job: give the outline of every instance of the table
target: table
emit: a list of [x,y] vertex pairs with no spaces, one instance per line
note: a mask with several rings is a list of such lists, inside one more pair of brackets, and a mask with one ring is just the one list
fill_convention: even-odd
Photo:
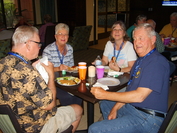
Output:
[[[88,128],[94,121],[94,104],[98,102],[99,100],[94,97],[95,96],[91,94],[89,90],[89,89],[85,92],[83,93],[78,91],[78,89],[79,85],[71,86],[64,86],[60,85],[56,82],[55,81],[56,86],[72,94],[81,98],[86,101],[87,101],[87,116],[88,124],[87,122]],[[120,84],[116,86],[110,86],[108,91],[116,92],[117,91],[127,86],[127,84],[129,80],[130,76],[128,73],[124,73],[124,74],[119,76],[118,79],[120,80]],[[79,75],[76,73],[68,73],[66,74],[72,76],[76,77]],[[59,73],[56,73],[56,77],[59,77],[61,74],[61,72],[57,72]]]
[[175,46],[170,46],[166,45],[165,48],[165,50],[170,52],[177,51],[177,45]]

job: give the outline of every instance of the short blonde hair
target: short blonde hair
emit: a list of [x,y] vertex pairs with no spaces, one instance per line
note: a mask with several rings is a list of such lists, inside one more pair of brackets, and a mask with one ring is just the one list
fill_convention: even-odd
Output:
[[69,26],[67,24],[63,23],[60,23],[56,25],[55,28],[55,34],[57,34],[59,30],[64,29],[66,29],[68,32],[69,35]]

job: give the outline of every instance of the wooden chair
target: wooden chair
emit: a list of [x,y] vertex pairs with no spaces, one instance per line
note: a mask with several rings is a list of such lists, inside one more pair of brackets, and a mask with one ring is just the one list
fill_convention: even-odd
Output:
[[89,44],[89,40],[91,32],[92,26],[90,25],[86,26],[81,26],[75,27],[73,32],[73,36],[69,38],[68,43],[69,44],[72,46],[74,51],[86,49],[88,49]]
[[[14,113],[9,105],[5,104],[6,105],[0,105],[0,129],[5,133],[23,133],[23,132],[18,122],[17,118],[16,118]],[[73,126],[71,125],[69,128],[62,132],[63,133],[72,133]]]
[[169,109],[167,115],[162,124],[160,128],[158,133],[173,133],[173,132],[177,126],[177,101],[176,101],[173,103],[172,104]]

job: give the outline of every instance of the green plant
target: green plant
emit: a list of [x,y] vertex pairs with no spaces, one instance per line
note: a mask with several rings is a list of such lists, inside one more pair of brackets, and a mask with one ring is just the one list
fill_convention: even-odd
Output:
[[[11,28],[15,26],[14,25],[17,21],[18,16],[20,16],[20,12],[19,11],[17,7],[16,9],[16,5],[10,1],[4,1],[4,4],[5,14],[7,27]],[[0,6],[0,14],[2,18],[2,9]],[[26,11],[28,10],[26,9],[22,10],[21,11],[21,12]],[[3,19],[1,18],[0,18],[1,20]]]

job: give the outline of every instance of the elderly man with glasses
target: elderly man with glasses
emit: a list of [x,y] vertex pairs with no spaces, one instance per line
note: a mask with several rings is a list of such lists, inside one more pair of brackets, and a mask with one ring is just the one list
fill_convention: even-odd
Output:
[[39,37],[37,28],[30,26],[19,26],[15,31],[12,38],[13,40],[13,44],[12,51],[4,58],[0,60],[0,104],[7,104],[11,107],[14,112],[23,131],[23,132],[44,133],[62,132],[72,125],[73,127],[73,132],[75,131],[80,121],[82,114],[82,108],[78,105],[75,104],[68,106],[56,108],[56,89],[54,81],[54,68],[52,63],[48,61],[48,65],[41,63],[41,64],[45,69],[49,76],[49,80],[47,85],[44,80],[39,73],[31,64],[30,60],[37,58],[41,45]]

